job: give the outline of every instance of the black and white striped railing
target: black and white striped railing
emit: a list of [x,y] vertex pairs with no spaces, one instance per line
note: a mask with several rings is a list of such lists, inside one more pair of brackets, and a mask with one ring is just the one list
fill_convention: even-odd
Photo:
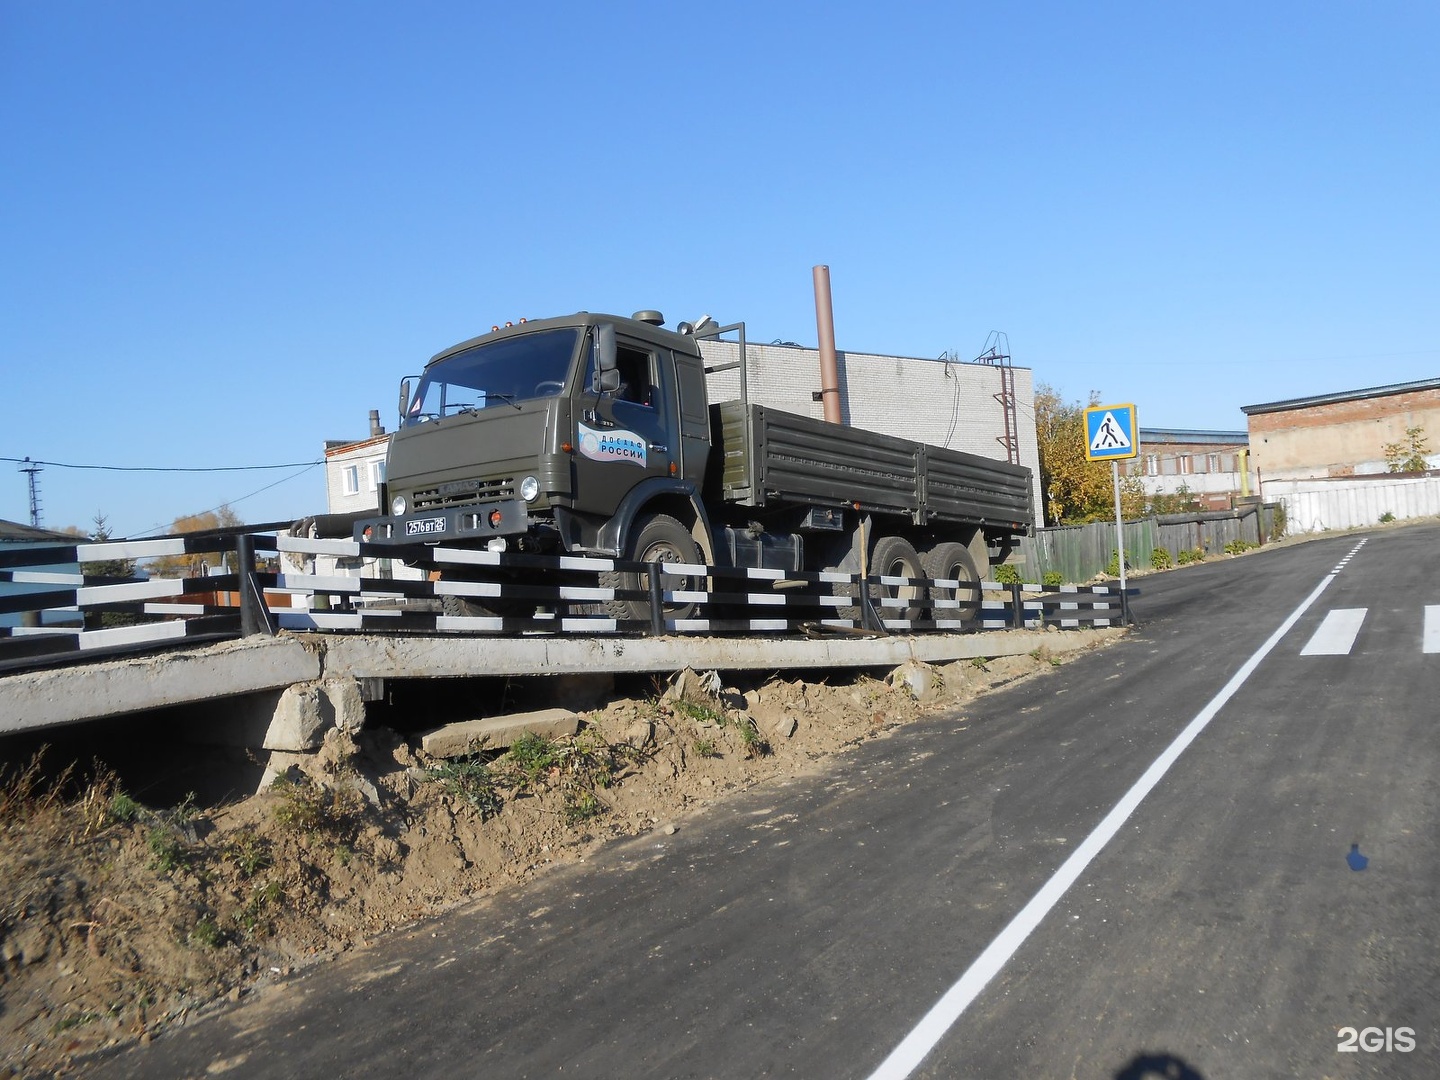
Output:
[[[798,572],[685,564],[643,564],[596,556],[539,556],[440,546],[415,548],[440,570],[426,579],[386,577],[382,569],[407,552],[346,541],[229,531],[155,540],[0,548],[0,622],[0,665],[12,667],[36,657],[138,648],[277,630],[388,633],[697,633],[825,633],[954,631],[1044,626],[1077,627],[1120,625],[1127,617],[1119,590],[1100,586],[1041,587],[870,576],[863,600],[858,577],[834,572]],[[84,574],[85,564],[223,552],[228,572],[181,579],[125,579]],[[446,597],[485,609],[468,615],[446,612]],[[278,569],[257,570],[256,553],[275,560]]]

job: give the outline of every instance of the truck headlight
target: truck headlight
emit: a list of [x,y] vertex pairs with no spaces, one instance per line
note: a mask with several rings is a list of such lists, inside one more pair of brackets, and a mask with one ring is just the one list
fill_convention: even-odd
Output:
[[533,476],[526,476],[521,482],[519,488],[520,495],[527,502],[532,502],[538,495],[539,489],[538,480]]
[[392,515],[397,517],[402,516],[406,513],[408,506],[407,499],[403,496],[396,496],[391,503],[391,511]]

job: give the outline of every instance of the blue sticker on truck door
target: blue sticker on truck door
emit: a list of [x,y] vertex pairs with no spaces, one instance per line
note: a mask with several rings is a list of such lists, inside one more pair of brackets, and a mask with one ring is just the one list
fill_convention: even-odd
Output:
[[581,455],[596,461],[630,463],[644,468],[647,464],[647,443],[642,437],[629,430],[595,430],[582,423],[579,427],[579,447]]

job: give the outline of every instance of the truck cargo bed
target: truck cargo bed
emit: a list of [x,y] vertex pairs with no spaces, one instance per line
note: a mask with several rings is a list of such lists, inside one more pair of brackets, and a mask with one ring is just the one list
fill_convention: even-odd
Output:
[[711,405],[712,436],[720,455],[720,480],[725,500],[745,505],[796,504],[810,506],[845,507],[859,503],[864,510],[906,516],[916,523],[955,522],[1002,525],[1009,529],[1030,531],[1034,522],[1029,469],[1019,465],[818,420],[737,400]]

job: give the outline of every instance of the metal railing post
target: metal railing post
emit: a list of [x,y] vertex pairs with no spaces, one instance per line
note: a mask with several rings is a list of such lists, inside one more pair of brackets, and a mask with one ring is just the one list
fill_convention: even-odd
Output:
[[657,562],[652,562],[647,564],[650,613],[650,633],[655,636],[663,636],[665,632],[661,565]]
[[1011,623],[1012,627],[1016,629],[1023,629],[1025,625],[1024,606],[1022,595],[1022,586],[1018,583],[1012,583],[1009,587],[1013,609]]
[[275,631],[256,577],[256,561],[254,535],[246,533],[236,535],[237,573],[237,585],[240,596],[240,629],[242,637],[264,634],[273,636]]

